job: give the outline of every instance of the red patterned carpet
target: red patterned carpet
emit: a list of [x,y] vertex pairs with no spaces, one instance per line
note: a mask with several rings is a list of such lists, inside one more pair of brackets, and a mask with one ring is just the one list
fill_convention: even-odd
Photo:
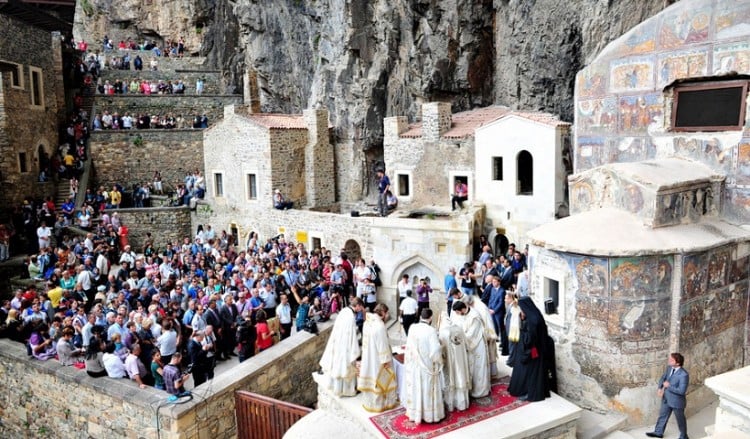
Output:
[[427,439],[456,430],[525,405],[527,401],[521,401],[507,393],[507,383],[497,383],[492,386],[491,394],[486,397],[473,400],[467,410],[450,412],[441,422],[432,424],[423,423],[418,425],[410,421],[405,415],[405,408],[401,407],[369,418],[386,438],[395,439],[407,438],[412,439]]

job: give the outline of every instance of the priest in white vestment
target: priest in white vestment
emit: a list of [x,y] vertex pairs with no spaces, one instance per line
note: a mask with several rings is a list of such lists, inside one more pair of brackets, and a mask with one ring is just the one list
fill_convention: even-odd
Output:
[[442,375],[443,363],[442,352],[436,329],[431,326],[432,310],[426,307],[422,312],[419,323],[411,326],[406,345],[404,363],[405,375],[404,380],[406,399],[405,403],[406,415],[412,422],[419,424],[423,421],[429,423],[437,422],[445,417],[445,410],[442,389]]
[[373,313],[367,313],[362,332],[362,356],[357,385],[357,389],[365,394],[363,406],[366,410],[373,412],[380,412],[394,408],[398,405],[396,377],[392,367],[392,353],[384,323],[388,318],[388,307],[384,304],[377,304]]
[[485,341],[487,345],[487,349],[490,367],[490,373],[492,378],[498,378],[497,359],[497,334],[494,328],[494,323],[488,307],[477,297],[473,296],[469,296],[468,304],[479,314],[483,323],[485,336]]
[[325,387],[336,396],[356,396],[356,379],[357,375],[356,362],[360,355],[356,322],[356,313],[363,310],[361,301],[353,301],[350,307],[346,307],[339,312],[322,357],[319,363],[323,372]]
[[472,382],[471,397],[478,398],[486,396],[490,393],[491,387],[491,382],[489,360],[485,338],[484,325],[481,318],[477,312],[469,307],[464,303],[459,301],[453,303],[453,311],[462,316],[461,320],[467,343],[467,351],[469,358],[469,368]]
[[471,387],[471,380],[465,335],[461,326],[456,323],[457,314],[452,314],[449,318],[447,313],[443,313],[439,333],[439,339],[444,353],[443,382],[443,395],[448,411],[459,410],[466,410],[469,406],[469,395]]

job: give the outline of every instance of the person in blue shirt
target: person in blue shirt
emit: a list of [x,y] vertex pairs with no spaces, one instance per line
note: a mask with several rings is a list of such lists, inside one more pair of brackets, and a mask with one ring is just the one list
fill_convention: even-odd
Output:
[[383,169],[378,169],[376,172],[378,180],[378,210],[379,214],[383,217],[387,216],[388,211],[387,206],[387,194],[390,190],[390,181],[388,177],[385,173]]
[[448,272],[445,276],[444,281],[444,290],[446,294],[447,306],[447,310],[449,317],[452,309],[453,298],[451,292],[452,288],[457,288],[457,284],[455,276],[456,274],[456,270],[454,267],[450,267]]

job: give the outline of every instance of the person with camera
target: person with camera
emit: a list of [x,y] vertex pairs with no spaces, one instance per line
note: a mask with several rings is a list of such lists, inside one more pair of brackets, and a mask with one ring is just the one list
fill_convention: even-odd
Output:
[[183,373],[180,368],[180,364],[182,360],[182,355],[178,350],[172,357],[170,362],[163,369],[163,376],[166,392],[172,395],[177,395],[185,391],[184,386],[185,383],[190,376],[190,368]]

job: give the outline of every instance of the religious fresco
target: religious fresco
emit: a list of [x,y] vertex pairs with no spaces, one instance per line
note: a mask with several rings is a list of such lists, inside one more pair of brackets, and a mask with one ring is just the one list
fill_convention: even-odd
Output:
[[742,185],[746,185],[750,184],[750,138],[743,137],[737,149],[738,150],[736,179],[736,183]]
[[570,183],[570,189],[571,213],[583,211],[594,203],[596,195],[592,185],[590,181],[580,179]]
[[576,105],[576,119],[577,127],[581,132],[594,133],[602,132],[603,133],[610,133],[616,127],[618,110],[617,105],[617,100],[613,97],[609,97],[602,99],[580,100]]
[[711,20],[711,13],[712,9],[711,5],[707,5],[699,9],[687,8],[678,8],[672,12],[668,11],[662,14],[661,24],[659,29],[658,38],[659,49],[675,49],[689,44],[700,43],[707,41],[709,34],[709,27]]
[[740,6],[740,7],[717,11],[714,18],[714,27],[717,39],[723,39],[736,38],[750,35],[750,4],[746,4]]
[[745,42],[714,46],[712,67],[713,65],[713,75],[726,74],[732,72],[736,72],[742,74],[750,73],[750,43]]
[[725,215],[730,218],[734,218],[742,220],[746,220],[750,215],[750,191],[744,188],[732,187],[727,186],[724,190],[724,204],[722,210]]
[[592,66],[584,69],[577,74],[576,81],[576,94],[579,99],[583,98],[598,97],[602,96],[606,94],[606,84],[609,72],[601,66]]
[[624,96],[619,98],[618,111],[618,125],[619,131],[626,133],[631,132],[646,132],[650,124],[657,119],[661,119],[663,111],[663,95],[659,93],[637,96]]
[[716,336],[731,328],[745,323],[748,304],[748,294],[746,289],[735,289],[723,288],[713,291],[705,297],[680,306],[680,314],[681,328],[680,341],[681,345],[692,346],[704,341],[707,337]]
[[578,295],[585,296],[589,296],[608,297],[608,262],[606,258],[602,258],[578,256],[572,256],[569,260],[570,269],[575,272],[578,283]]
[[586,320],[593,320],[601,323],[602,327],[606,329],[606,325],[608,320],[609,308],[610,301],[607,298],[595,296],[584,296],[580,295],[576,297],[576,318],[578,322]]
[[727,285],[727,280],[730,267],[730,254],[729,249],[725,248],[721,250],[712,251],[709,261],[708,278],[708,283],[709,289],[721,288]]
[[650,57],[640,57],[636,58],[629,58],[612,61],[610,69],[610,91],[614,93],[650,90],[654,89],[654,60]]
[[621,137],[616,147],[612,152],[612,158],[614,162],[632,162],[651,159],[655,158],[656,154],[656,150],[655,146],[652,142],[650,137]]
[[732,154],[735,145],[723,145],[719,138],[700,139],[678,136],[673,138],[673,148],[676,155],[702,162],[714,169],[726,173],[731,172],[732,158]]
[[656,300],[646,300],[642,299],[632,300],[610,301],[608,325],[609,340],[636,341],[640,342],[668,336],[670,327],[670,297]]
[[[627,183],[620,186],[617,192],[617,198],[619,201],[619,205],[623,207],[628,211],[637,214],[643,210],[644,206],[644,197],[642,191],[642,187],[633,183]],[[623,162],[627,160],[619,160]]]
[[682,299],[683,303],[704,295],[707,291],[708,275],[708,256],[704,253],[697,253],[699,254],[686,255],[683,259]]
[[747,280],[749,276],[750,266],[750,256],[746,256],[739,259],[732,261],[729,273],[729,277],[728,281],[730,284]]
[[671,257],[650,256],[652,257],[645,257],[612,258],[610,261],[611,299],[642,299],[669,295],[671,290],[672,274],[673,269]]
[[575,166],[577,172],[593,168],[610,162],[609,157],[609,148],[606,146],[605,137],[577,137],[578,147],[576,150],[576,161]]
[[618,49],[616,53],[621,56],[626,55],[633,55],[649,53],[655,50],[656,46],[656,26],[640,26],[635,28],[627,34],[627,36],[623,39],[622,44]]
[[657,85],[662,88],[677,79],[699,77],[708,75],[708,51],[706,48],[698,50],[665,54],[658,57],[657,65],[658,69],[657,76]]

